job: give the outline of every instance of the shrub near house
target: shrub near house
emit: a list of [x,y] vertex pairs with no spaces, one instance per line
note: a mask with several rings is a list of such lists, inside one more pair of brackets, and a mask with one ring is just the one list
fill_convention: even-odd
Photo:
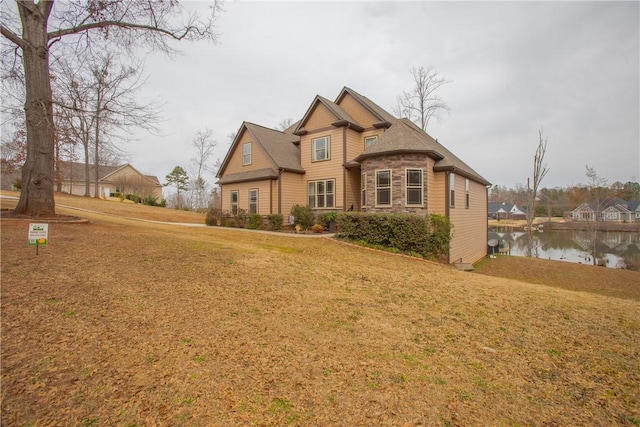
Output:
[[454,230],[444,258],[448,262],[472,263],[487,255],[487,186],[489,182],[442,145],[407,119],[397,119],[367,98],[345,86],[334,102],[317,95],[300,120],[282,132],[246,122],[241,125],[218,173],[222,202],[222,211],[234,216],[243,209],[250,215],[288,214],[295,205],[308,207],[318,216],[328,212],[350,211],[385,214],[392,213],[413,214],[425,217],[436,214],[447,218]]

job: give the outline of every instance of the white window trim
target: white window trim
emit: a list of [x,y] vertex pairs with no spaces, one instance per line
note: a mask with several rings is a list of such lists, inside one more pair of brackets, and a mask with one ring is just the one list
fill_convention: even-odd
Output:
[[[405,207],[424,207],[424,170],[421,168],[405,168]],[[422,179],[419,186],[409,186],[407,180],[409,171],[420,171]],[[408,198],[408,190],[411,188],[419,188],[421,191],[421,199],[420,203],[409,203]]]
[[470,182],[468,178],[465,178],[465,209],[469,209],[470,207]]
[[454,208],[455,208],[455,173],[450,173],[449,176],[449,207]]
[[251,214],[251,204],[252,206],[251,198],[251,194],[254,190],[255,192],[256,199],[255,203],[255,207],[256,207],[255,213],[258,214],[259,212],[259,192],[257,188],[253,188],[248,190],[248,213]]
[[[375,171],[375,184],[374,182],[375,190],[375,207],[393,207],[392,180],[393,177],[391,169],[382,169]],[[377,177],[379,172],[389,172],[389,187],[388,185],[389,193],[389,204],[380,204],[378,201],[378,181]],[[386,187],[380,187],[383,188],[388,188]]]
[[[252,146],[251,142],[249,142],[243,144],[243,165],[251,165],[252,163]],[[245,147],[249,147],[248,153],[245,153]],[[248,162],[246,161],[246,157],[248,154]]]
[[[322,136],[324,137],[313,138],[311,145],[311,152],[312,162],[316,162],[327,161],[331,159],[331,151],[330,147],[331,145],[331,141],[330,136]],[[315,147],[317,141],[322,139],[326,140],[326,158],[322,159],[317,159],[317,151]]]
[[[314,187],[314,205],[311,209],[335,209],[336,203],[336,179],[319,179],[321,180],[307,181],[307,204],[309,197],[309,186],[311,183]],[[321,182],[325,183],[325,190],[324,194],[325,206],[321,207],[318,207],[318,198],[317,183]],[[326,202],[326,195],[331,194],[333,203],[331,206],[328,206]],[[332,193],[327,192],[327,185],[328,181],[332,183]]]

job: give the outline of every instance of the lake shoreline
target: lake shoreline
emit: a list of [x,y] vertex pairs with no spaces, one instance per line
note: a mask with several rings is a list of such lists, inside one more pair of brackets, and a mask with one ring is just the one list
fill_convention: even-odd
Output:
[[[633,223],[593,222],[565,220],[561,218],[553,218],[549,220],[546,218],[536,218],[534,222],[534,226],[538,231],[551,230],[580,230],[587,231],[595,229],[601,231],[640,232],[640,222]],[[522,231],[526,230],[526,220],[488,220],[489,229],[496,228],[505,228]]]

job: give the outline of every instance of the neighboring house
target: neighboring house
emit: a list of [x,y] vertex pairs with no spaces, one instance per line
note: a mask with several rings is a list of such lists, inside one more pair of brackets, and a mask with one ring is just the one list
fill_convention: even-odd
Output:
[[629,217],[633,220],[629,222],[640,222],[640,201],[629,201],[627,204],[627,208],[629,209],[630,213]]
[[[158,201],[162,200],[162,186],[157,177],[142,174],[128,163],[120,166],[98,166],[98,194],[101,198],[110,196],[116,193],[120,193],[124,196],[130,194],[143,198],[152,197]],[[86,195],[87,188],[86,186],[87,180],[85,164],[83,163],[60,161],[56,179],[57,191],[78,195]],[[89,191],[89,196],[95,196],[95,165],[91,164],[88,171]]]
[[588,203],[584,202],[577,207],[571,211],[571,216],[573,220],[578,221],[596,221],[596,213],[595,209],[591,207]]
[[397,119],[367,98],[345,86],[334,102],[317,95],[300,121],[283,132],[246,122],[242,124],[218,172],[223,210],[235,215],[240,210],[263,215],[275,213],[287,216],[294,205],[307,205],[318,212],[337,211],[396,212],[422,214],[433,213],[448,216],[454,226],[448,261],[473,263],[487,255],[487,187],[490,183],[438,142],[407,119]]
[[634,222],[640,222],[640,201],[634,201],[628,202],[623,200],[618,199],[616,200],[608,200],[600,204],[601,210],[596,209],[594,206],[584,202],[571,212],[572,218],[577,221],[595,221],[593,220],[608,222],[623,222],[627,223]]
[[601,216],[602,220],[606,222],[630,222],[632,218],[631,215],[631,211],[627,208],[625,204],[618,203],[608,207],[602,211]]
[[504,202],[488,202],[488,217],[491,219],[526,219],[526,213],[517,207],[517,205]]

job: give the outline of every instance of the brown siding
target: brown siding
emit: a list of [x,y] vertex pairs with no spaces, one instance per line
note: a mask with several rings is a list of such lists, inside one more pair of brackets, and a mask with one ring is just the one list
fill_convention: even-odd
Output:
[[[287,217],[291,211],[291,207],[297,204],[303,206],[307,206],[305,180],[305,175],[284,172],[281,176],[282,195],[281,200],[281,214]],[[275,208],[277,211],[277,204]]]
[[[301,149],[301,162],[302,166],[305,171],[303,189],[305,199],[304,204],[306,206],[307,182],[311,181],[331,179],[335,179],[335,209],[343,209],[344,186],[343,169],[343,128],[333,128],[327,131],[313,132],[305,135],[301,139],[300,145]],[[325,161],[311,162],[311,143],[312,139],[324,136],[330,136],[330,159]]]
[[[261,146],[252,139],[250,133],[245,130],[240,141],[236,146],[226,167],[224,173],[225,175],[235,173],[267,168],[270,167],[274,167],[273,162]],[[252,161],[250,165],[243,165],[243,145],[248,142],[252,142]]]
[[466,263],[474,263],[486,256],[487,252],[487,192],[485,186],[470,180],[470,206],[467,210],[465,203],[465,177],[456,174],[455,185],[456,206],[450,209],[450,218],[453,225],[453,236],[450,247],[450,262],[455,262],[461,259]]
[[303,124],[303,126],[306,130],[311,131],[329,126],[339,119],[321,103],[317,103],[315,107],[307,119],[306,123]]
[[446,215],[446,173],[442,172],[433,172],[433,176],[429,190],[429,204],[430,212],[441,215]]
[[343,97],[339,104],[358,124],[359,124],[365,128],[371,127],[373,123],[378,122],[379,120],[350,95],[348,94]]
[[225,185],[222,192],[222,208],[223,212],[230,212],[231,210],[230,199],[232,191],[238,191],[239,195],[238,208],[248,212],[249,204],[249,189],[258,189],[258,213],[262,215],[266,215],[270,214],[271,202],[270,198],[271,192],[270,193],[272,180],[264,180],[260,181],[230,184]]
[[353,169],[347,170],[346,176],[345,187],[346,201],[345,205],[345,209],[349,209],[353,204],[353,211],[360,211],[360,188],[361,172],[359,168],[355,168]]

